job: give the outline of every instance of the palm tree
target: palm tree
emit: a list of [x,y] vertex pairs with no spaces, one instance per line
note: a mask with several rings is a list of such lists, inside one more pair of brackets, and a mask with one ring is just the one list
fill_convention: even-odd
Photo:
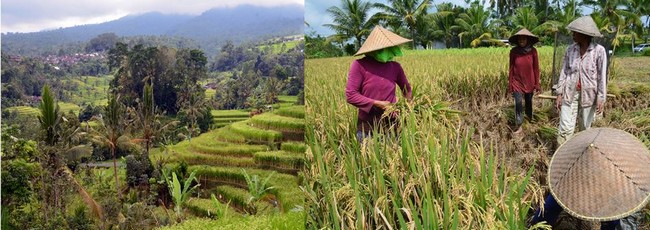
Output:
[[458,14],[458,13],[454,6],[450,3],[442,3],[437,5],[436,4],[437,12],[431,14],[434,27],[433,35],[437,37],[442,37],[444,41],[447,48],[451,48],[452,39],[454,35],[454,30],[453,28],[455,24],[454,19]]
[[203,112],[206,107],[205,96],[200,85],[196,84],[193,84],[186,79],[184,84],[187,90],[180,92],[177,103],[180,108],[180,113],[184,115],[188,120],[189,123],[187,127],[188,133],[188,139],[190,142],[195,133],[200,133],[200,129],[198,126],[198,120],[203,116]]
[[488,21],[490,13],[486,10],[481,5],[477,4],[473,4],[465,13],[461,13],[457,19],[455,19],[456,24],[453,28],[461,31],[458,35],[461,41],[461,45],[463,44],[462,37],[468,37],[473,40],[489,32],[489,28]]
[[[650,31],[645,29],[644,25],[648,26],[649,29],[650,27],[650,0],[629,0],[627,3],[628,9],[633,13],[641,18],[643,16],[647,17],[646,18],[646,22],[641,25],[641,34],[644,35],[649,35]],[[647,43],[647,38],[646,41]]]
[[515,27],[515,32],[523,28],[527,28],[533,33],[538,35],[545,34],[551,34],[557,31],[562,25],[560,22],[553,20],[549,20],[545,22],[540,24],[539,17],[535,14],[531,8],[519,8],[510,20]]
[[41,128],[44,132],[44,139],[47,145],[54,146],[58,140],[59,134],[58,133],[61,121],[60,107],[55,101],[50,91],[49,85],[44,85],[42,92],[41,103],[39,106],[40,114],[38,118]]
[[157,113],[158,109],[155,105],[153,91],[153,87],[150,82],[144,85],[142,101],[138,101],[138,109],[129,108],[131,114],[135,114],[138,122],[142,129],[142,137],[132,141],[140,143],[144,142],[145,152],[145,159],[148,159],[148,153],[156,138],[161,138],[160,134],[171,129],[177,125],[179,121],[172,121],[163,125],[160,121]]
[[388,0],[389,6],[382,3],[376,3],[373,5],[384,12],[377,12],[373,17],[376,17],[396,27],[401,27],[405,24],[411,34],[413,48],[415,48],[416,44],[422,41],[416,41],[416,32],[417,24],[422,22],[421,18],[425,15],[427,15],[428,7],[429,9],[431,0],[424,0],[420,2],[420,0]]
[[82,197],[82,199],[88,206],[100,221],[103,215],[103,211],[97,203],[76,180],[71,171],[62,160],[60,156],[57,152],[63,149],[63,152],[72,152],[76,151],[78,147],[68,148],[64,143],[60,143],[63,138],[72,136],[78,129],[78,128],[70,133],[66,133],[62,131],[62,123],[63,119],[59,107],[51,93],[48,85],[45,85],[42,90],[41,103],[39,106],[40,113],[38,117],[39,122],[44,135],[43,139],[46,145],[42,147],[45,153],[42,164],[45,169],[49,171],[46,175],[42,175],[42,182],[46,187],[53,186],[53,194],[48,194],[48,189],[42,189],[44,199],[46,199],[45,212],[46,221],[48,221],[48,211],[47,207],[49,204],[48,199],[54,198],[54,205],[59,206],[63,212],[65,206],[58,187],[57,182],[66,181],[72,182],[74,186]]
[[105,110],[106,116],[95,117],[93,118],[99,122],[99,128],[102,130],[95,131],[92,140],[96,143],[109,146],[113,158],[114,174],[116,186],[116,192],[121,199],[121,193],[120,193],[118,176],[116,158],[116,149],[120,144],[120,140],[125,140],[124,132],[125,126],[124,122],[122,118],[126,116],[124,106],[119,102],[120,96],[109,95],[108,103]]
[[341,0],[341,8],[334,6],[327,9],[327,11],[334,19],[333,24],[324,24],[324,26],[328,27],[337,33],[331,38],[334,40],[344,41],[350,39],[354,39],[357,50],[361,45],[361,44],[373,28],[376,21],[369,19],[369,12],[373,7],[371,3],[360,0]]

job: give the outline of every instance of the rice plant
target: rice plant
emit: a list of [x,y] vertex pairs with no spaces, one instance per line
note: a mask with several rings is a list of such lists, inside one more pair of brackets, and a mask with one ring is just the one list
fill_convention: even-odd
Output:
[[307,147],[303,142],[283,142],[281,145],[281,150],[291,152],[303,153],[306,151]]
[[[409,52],[399,59],[414,89],[412,102],[400,98],[389,112],[397,111],[400,117],[399,128],[388,133],[374,133],[371,138],[359,143],[356,138],[356,108],[347,104],[343,92],[348,68],[353,58],[306,60],[306,75],[307,153],[304,191],[307,197],[307,228],[369,229],[519,229],[526,228],[526,220],[532,207],[541,200],[543,191],[535,177],[539,171],[528,165],[512,167],[510,154],[503,150],[502,128],[507,127],[507,118],[501,116],[500,105],[506,103],[507,65],[507,49],[477,49]],[[550,86],[550,58],[541,58],[543,85]],[[540,49],[540,53],[548,54],[552,50]]]
[[295,153],[283,151],[270,151],[268,152],[256,152],[253,157],[254,161],[259,164],[267,166],[283,168],[288,169],[300,169],[304,164],[304,153]]
[[249,140],[256,142],[266,142],[271,143],[282,140],[282,133],[277,131],[260,129],[250,126],[248,122],[236,122],[229,126],[232,131],[245,137]]
[[305,111],[304,106],[292,106],[290,107],[286,107],[275,110],[274,113],[283,116],[296,118],[300,118],[304,119],[305,117]]
[[270,113],[264,113],[251,118],[251,125],[265,129],[269,129],[281,131],[300,131],[304,130],[305,124],[304,119],[294,118],[290,117],[286,117]]

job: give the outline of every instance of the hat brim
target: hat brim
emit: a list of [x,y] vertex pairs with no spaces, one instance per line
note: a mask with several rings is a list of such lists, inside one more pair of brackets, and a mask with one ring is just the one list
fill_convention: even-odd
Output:
[[568,213],[575,217],[589,221],[609,221],[618,219],[628,216],[644,207],[650,200],[650,154],[644,144],[635,137],[621,130],[606,128],[593,128],[579,133],[558,148],[550,162],[547,177],[550,190],[560,206]]
[[528,43],[531,45],[533,45],[539,42],[539,38],[537,37],[526,35],[512,35],[508,40],[512,46],[517,45],[518,45],[518,40],[519,36],[522,36],[527,37]]
[[358,51],[353,55],[355,56],[365,54],[375,51],[390,47],[396,46],[407,43],[413,41],[410,39],[404,38],[390,31],[379,26],[376,26],[371,32],[367,39],[362,45]]

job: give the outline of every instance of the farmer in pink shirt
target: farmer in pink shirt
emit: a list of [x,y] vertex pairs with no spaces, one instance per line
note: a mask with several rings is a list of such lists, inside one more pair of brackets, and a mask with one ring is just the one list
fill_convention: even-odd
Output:
[[365,54],[364,58],[358,59],[353,62],[350,69],[346,89],[346,94],[347,102],[358,108],[357,137],[359,141],[370,135],[373,130],[378,124],[382,124],[381,127],[389,127],[396,123],[395,118],[389,116],[384,119],[380,119],[386,108],[397,101],[395,86],[399,86],[404,98],[411,99],[411,87],[400,64],[391,60],[395,56],[402,56],[402,53],[398,45],[410,42],[411,40],[401,37],[379,26],[376,26],[366,40],[355,56]]

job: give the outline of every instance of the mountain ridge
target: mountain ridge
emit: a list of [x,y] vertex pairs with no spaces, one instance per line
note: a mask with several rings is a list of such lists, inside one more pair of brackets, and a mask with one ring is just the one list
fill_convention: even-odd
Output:
[[168,14],[157,12],[149,12],[125,16],[118,19],[102,23],[81,25],[37,32],[21,33],[2,33],[2,51],[17,54],[27,52],[27,50],[60,46],[68,44],[86,42],[100,34],[107,33],[114,33],[120,37],[147,36],[159,36],[180,37],[195,41],[202,47],[212,47],[230,40],[236,43],[259,40],[270,37],[301,34],[304,21],[304,6],[295,4],[270,7],[247,5],[241,5],[234,7],[211,8],[198,15]]

